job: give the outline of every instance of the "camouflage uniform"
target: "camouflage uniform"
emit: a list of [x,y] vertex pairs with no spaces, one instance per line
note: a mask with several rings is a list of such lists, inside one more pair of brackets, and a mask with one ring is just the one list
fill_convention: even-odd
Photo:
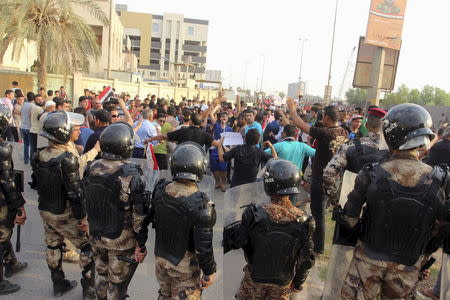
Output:
[[[145,186],[140,168],[135,168],[137,171],[134,175],[128,174],[118,177],[120,184],[119,200],[124,211],[123,224],[122,230],[119,237],[112,239],[103,236],[99,237],[95,237],[90,234],[89,239],[93,249],[94,254],[95,266],[97,274],[95,281],[97,295],[98,299],[124,299],[126,291],[126,286],[135,272],[137,265],[118,259],[117,256],[125,257],[130,259],[134,259],[134,251],[139,239],[139,245],[144,245],[147,239],[148,227],[148,203],[145,204],[144,212],[141,207],[138,207],[138,200],[148,200],[145,196]],[[94,162],[88,169],[84,178],[85,184],[89,184],[89,180],[90,176],[98,176],[112,174],[116,172],[125,165],[130,163],[122,161],[116,161],[101,159]],[[137,195],[132,183],[133,180],[136,180],[142,194]],[[90,222],[93,221],[88,208],[88,218]],[[143,194],[144,198],[138,198]]]
[[[202,291],[200,284],[202,271],[199,264],[199,255],[194,252],[186,251],[180,262],[176,265],[173,264],[165,258],[157,256],[155,258],[155,267],[156,277],[160,285],[159,295],[158,300],[179,300],[184,299],[193,300],[197,300],[201,299]],[[198,185],[193,182],[191,184],[172,182],[166,186],[165,191],[168,195],[174,198],[188,197],[199,191]],[[214,264],[214,271],[215,269],[215,262]]]
[[[251,276],[252,264],[247,264],[244,269],[245,274],[240,286],[238,293],[236,295],[236,299],[241,300],[260,300],[264,299],[273,300],[279,299],[284,300],[290,298],[293,281],[298,281],[297,285],[301,286],[306,279],[310,268],[313,266],[314,258],[312,251],[313,247],[313,242],[310,235],[306,244],[304,244],[299,252],[295,268],[295,275],[293,280],[288,284],[282,286],[274,284],[262,283],[255,282]],[[267,213],[271,221],[280,224],[290,223],[296,221],[304,216],[305,212],[293,205],[290,200],[284,200],[261,205],[262,207]],[[245,221],[243,216],[242,224]]]
[[342,300],[367,299],[377,299],[381,289],[381,299],[401,299],[412,300],[416,298],[410,298],[411,292],[415,287],[418,281],[419,271],[422,265],[426,260],[423,256],[412,266],[407,266],[391,262],[383,261],[379,261],[369,258],[365,253],[363,242],[359,242],[355,249],[354,256],[347,274],[341,294]]
[[[343,144],[337,151],[324,170],[323,175],[323,186],[326,193],[332,201],[337,200],[339,191],[339,185],[342,176],[345,170],[347,169],[348,161],[347,153],[348,149],[355,146],[355,141],[350,141]],[[375,147],[378,147],[380,138],[380,135],[372,132],[369,132],[368,136],[360,139],[362,145],[367,145]]]
[[[39,200],[40,203],[39,208],[43,222],[45,234],[45,241],[47,246],[46,257],[47,262],[52,274],[52,278],[64,278],[62,264],[62,257],[64,249],[64,239],[66,238],[74,244],[76,248],[81,250],[80,259],[80,264],[83,276],[82,285],[93,286],[94,270],[94,263],[91,248],[88,239],[87,234],[79,229],[79,221],[86,217],[86,213],[84,204],[81,199],[81,185],[80,174],[84,171],[84,167],[87,161],[93,160],[97,156],[98,151],[93,149],[80,157],[73,142],[69,142],[65,144],[57,144],[49,141],[49,146],[35,153],[32,163],[33,169],[33,181],[37,183],[37,188],[40,195]],[[65,199],[64,210],[55,214],[49,207],[42,208],[44,199],[41,199],[42,194],[50,189],[51,183],[46,183],[46,187],[39,187],[42,180],[42,175],[39,175],[40,163],[47,163],[54,159],[61,157],[61,155],[67,155],[70,159],[73,170],[67,171],[67,167],[61,166],[61,170],[69,172],[63,180],[64,182],[63,186],[53,188],[63,190],[62,194]],[[52,202],[52,196],[47,196],[46,201]]]
[[[368,202],[362,220],[364,229],[355,250],[354,255],[341,295],[343,299],[376,299],[379,294],[382,299],[408,299],[418,280],[420,267],[426,262],[425,249],[429,244],[431,236],[431,229],[428,224],[436,225],[448,218],[440,212],[447,210],[445,201],[448,197],[450,186],[446,172],[441,169],[435,169],[417,160],[417,152],[414,150],[397,153],[389,160],[377,165],[370,165],[362,170],[356,179],[354,190],[350,193],[342,215],[336,214],[338,221],[348,227],[355,228],[360,222],[360,216],[363,205]],[[408,196],[413,195],[414,201],[404,197],[405,192]],[[405,216],[402,220],[392,214]],[[394,201],[400,201],[394,206],[389,204]],[[414,206],[415,202],[423,205]],[[422,218],[412,218],[416,215]]]

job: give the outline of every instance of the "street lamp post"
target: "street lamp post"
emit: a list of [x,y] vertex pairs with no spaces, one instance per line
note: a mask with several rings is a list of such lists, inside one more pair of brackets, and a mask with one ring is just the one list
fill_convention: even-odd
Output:
[[262,68],[262,72],[261,79],[260,88],[262,94],[263,88],[263,84],[264,72],[265,62],[265,58],[264,54],[262,54],[263,61]]
[[329,104],[331,97],[331,86],[330,88],[331,78],[332,64],[333,60],[334,48],[335,36],[337,17],[339,0],[336,0],[335,13],[333,29],[332,42],[330,58],[329,70],[327,86],[325,91],[325,95],[324,99],[326,104]]
[[299,40],[301,41],[301,57],[300,64],[299,79],[298,92],[299,96],[301,92],[302,72],[303,60],[304,48],[305,42],[309,40],[308,39],[304,39],[300,38]]

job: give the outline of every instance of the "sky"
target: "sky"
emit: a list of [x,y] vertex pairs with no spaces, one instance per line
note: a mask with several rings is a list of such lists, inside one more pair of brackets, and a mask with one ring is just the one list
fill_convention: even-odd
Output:
[[[117,3],[128,5],[128,10],[155,14],[172,13],[184,14],[188,18],[193,18],[209,20],[207,63],[207,69],[222,71],[224,87],[244,87],[253,90],[261,87],[261,76],[264,91],[272,92],[281,91],[286,92],[288,83],[298,82],[301,52],[301,42],[299,38],[307,39],[304,46],[302,76],[307,85],[307,94],[323,95],[328,76],[335,6],[336,0],[280,0],[276,1],[232,0],[225,1],[209,0],[176,0],[154,1],[132,0],[116,0]],[[403,41],[397,74],[396,85],[404,84],[412,88],[420,88],[428,84],[450,91],[450,79],[448,75],[450,68],[450,41],[447,35],[447,30],[450,26],[448,15],[450,8],[450,0],[408,0],[403,31]],[[344,75],[350,58],[354,65],[356,54],[351,58],[352,48],[358,45],[359,36],[365,35],[370,4],[370,0],[339,0],[331,83],[333,87],[333,96],[338,96],[341,85],[344,81],[344,91],[351,87],[353,76],[353,69],[344,80]]]

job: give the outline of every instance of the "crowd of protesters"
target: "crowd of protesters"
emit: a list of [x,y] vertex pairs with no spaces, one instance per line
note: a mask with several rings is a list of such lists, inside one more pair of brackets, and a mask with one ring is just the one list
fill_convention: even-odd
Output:
[[[4,138],[10,141],[22,142],[24,146],[23,160],[26,165],[38,147],[46,146],[46,140],[39,137],[43,122],[48,114],[54,111],[71,111],[82,114],[85,118],[85,123],[81,128],[80,138],[74,143],[81,155],[94,148],[102,132],[108,125],[120,121],[130,124],[135,132],[134,158],[154,157],[154,167],[161,170],[168,169],[168,157],[177,144],[187,141],[195,141],[209,151],[209,167],[216,181],[216,188],[226,191],[227,187],[254,182],[259,168],[272,157],[278,157],[291,161],[304,172],[310,163],[312,174],[308,180],[311,185],[311,196],[319,206],[324,205],[322,189],[322,172],[336,150],[345,141],[358,139],[369,134],[365,124],[367,120],[364,109],[350,106],[324,106],[320,103],[310,103],[300,98],[296,100],[297,106],[289,109],[295,109],[297,114],[293,115],[285,104],[277,105],[272,99],[268,98],[249,104],[239,99],[227,99],[221,94],[211,102],[198,99],[183,99],[178,104],[172,99],[157,98],[154,94],[142,99],[138,96],[132,97],[126,93],[112,95],[107,101],[101,102],[100,93],[85,88],[83,96],[78,99],[78,107],[73,107],[64,87],[54,91],[41,88],[36,94],[29,92],[24,94],[15,80],[0,102],[11,110],[10,129],[4,134]],[[224,147],[222,135],[226,132],[239,132],[243,137],[243,145],[232,147]],[[445,142],[435,146],[445,150],[431,149],[428,159],[435,160],[436,154],[447,150]],[[441,134],[448,124],[441,124]],[[313,210],[324,211],[321,206]],[[315,250],[322,253],[322,246]]]

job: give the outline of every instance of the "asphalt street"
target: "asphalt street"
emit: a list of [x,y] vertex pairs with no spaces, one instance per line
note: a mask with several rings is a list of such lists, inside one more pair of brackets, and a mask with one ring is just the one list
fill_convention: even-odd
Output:
[[[24,197],[27,201],[26,207],[27,215],[27,223],[22,227],[21,252],[17,254],[19,260],[28,262],[28,268],[22,272],[10,278],[10,281],[21,285],[21,290],[11,295],[0,297],[7,300],[18,299],[30,300],[41,299],[53,299],[52,286],[50,275],[45,259],[45,247],[42,222],[38,211],[37,192],[29,188],[27,182],[31,180],[31,166],[23,164],[21,149],[16,146],[13,153],[15,168],[25,172],[25,188]],[[223,254],[221,246],[224,210],[224,193],[216,189],[212,196],[215,203],[218,217],[214,233],[214,250],[218,268],[216,283],[204,292],[203,299],[212,299],[216,300],[227,299],[233,299],[234,292],[228,288],[224,292],[223,275]],[[157,292],[159,287],[154,274],[154,257],[153,253],[154,231],[151,229],[147,245],[149,252],[146,259],[138,268],[130,284],[129,291],[130,299],[157,299]],[[318,299],[311,294],[317,294],[319,287],[317,272],[313,270],[303,292],[295,296],[291,299]],[[232,273],[226,275],[224,279],[231,278],[237,282],[242,275],[242,270],[244,263],[242,256],[231,266],[227,266],[226,270],[233,269]],[[66,274],[66,278],[79,281],[81,274],[78,264],[68,263],[62,263]],[[76,288],[64,295],[61,299],[82,299],[82,293],[80,283]],[[14,233],[12,241],[15,246],[16,233]],[[234,255],[238,255],[237,251]]]

